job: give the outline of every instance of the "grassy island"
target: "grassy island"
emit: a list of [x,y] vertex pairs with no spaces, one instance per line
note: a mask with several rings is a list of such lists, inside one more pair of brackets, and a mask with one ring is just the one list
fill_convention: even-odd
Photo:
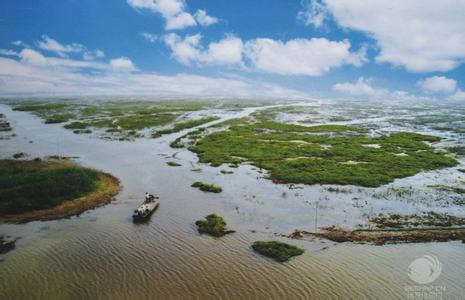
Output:
[[197,188],[198,188],[202,191],[209,192],[217,193],[221,193],[222,192],[222,188],[219,186],[212,184],[205,183],[201,182],[195,182],[190,186]]
[[255,241],[252,246],[253,250],[263,255],[274,259],[279,262],[283,262],[287,261],[293,257],[301,255],[304,253],[304,250],[292,245],[291,245],[277,241]]
[[9,222],[19,223],[35,220],[46,220],[62,218],[82,213],[86,210],[107,203],[120,191],[119,180],[108,174],[79,166],[69,161],[58,161],[52,160],[46,161],[36,160],[32,161],[16,160],[0,160],[0,219]]
[[276,182],[283,183],[325,184],[354,185],[369,187],[376,187],[393,181],[397,178],[412,176],[424,170],[432,170],[456,166],[458,161],[446,153],[435,151],[428,143],[440,141],[439,137],[408,132],[401,132],[383,136],[371,137],[365,134],[366,129],[352,126],[336,125],[305,126],[279,123],[272,121],[260,119],[254,121],[237,119],[229,128],[206,135],[197,140],[189,149],[197,154],[200,162],[207,163],[215,167],[224,164],[239,164],[245,162],[268,171],[269,178]]
[[210,214],[204,219],[206,220],[199,220],[195,222],[195,223],[198,228],[198,232],[201,234],[208,234],[215,237],[220,237],[230,233],[236,232],[235,231],[227,229],[227,225],[223,218],[215,214]]

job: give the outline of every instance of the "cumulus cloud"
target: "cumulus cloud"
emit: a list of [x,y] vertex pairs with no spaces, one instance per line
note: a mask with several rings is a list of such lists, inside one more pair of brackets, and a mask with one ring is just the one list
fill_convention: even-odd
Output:
[[147,41],[151,43],[153,43],[157,41],[158,40],[158,36],[155,34],[147,32],[141,32],[140,35]]
[[431,93],[452,93],[456,90],[457,86],[457,81],[443,76],[434,76],[418,81],[417,84],[424,92]]
[[164,36],[164,42],[171,49],[173,57],[183,64],[197,63],[201,65],[207,64],[245,66],[249,69],[284,75],[294,75],[321,76],[332,68],[339,67],[343,65],[352,65],[359,66],[366,62],[366,51],[363,47],[357,52],[350,51],[351,45],[349,41],[331,41],[324,38],[296,39],[285,42],[271,39],[256,39],[244,42],[240,38],[233,36],[228,36],[217,42],[210,43],[207,47],[203,47],[201,43],[202,36],[199,34],[182,37],[176,34],[172,33]]
[[132,61],[128,58],[124,57],[119,57],[121,58],[118,58],[110,60],[109,65],[111,69],[111,70],[118,71],[130,72],[136,70],[136,68]]
[[171,49],[173,58],[184,64],[198,63],[199,64],[222,65],[240,65],[242,62],[242,55],[243,45],[242,40],[234,36],[228,36],[217,42],[212,42],[205,50],[200,44],[202,37],[200,34],[184,36],[184,38],[174,33],[164,36],[164,42]]
[[260,38],[253,40],[247,42],[245,52],[253,67],[262,71],[284,75],[297,75],[320,76],[327,72],[332,68],[348,64],[358,66],[362,65],[366,60],[365,51],[364,47],[357,52],[350,52],[351,45],[348,40],[338,41],[331,41],[324,38],[300,39],[296,39],[285,42],[277,40]]
[[197,21],[201,26],[208,26],[217,22],[217,18],[210,16],[208,16],[205,10],[198,10],[194,16],[186,11],[186,5],[184,0],[127,0],[127,3],[132,7],[136,9],[145,9],[155,13],[160,13],[165,20],[165,30],[177,30],[197,25]]
[[[376,88],[372,86],[370,80],[366,80],[365,78],[361,77],[354,83],[347,82],[343,83],[338,83],[332,86],[332,89],[335,91],[349,94],[355,96],[362,96],[377,97],[384,96],[388,94],[388,90],[384,89]],[[397,93],[398,96],[402,96],[399,90]],[[404,91],[403,96],[407,96]]]
[[324,4],[320,1],[314,0],[306,0],[302,1],[303,9],[297,14],[297,19],[304,23],[305,25],[309,25],[313,26],[317,28],[321,27],[328,16],[328,11]]
[[207,12],[204,10],[198,9],[194,16],[196,21],[201,25],[204,26],[209,26],[218,22],[218,18],[207,15]]
[[463,63],[465,59],[465,23],[463,19],[465,12],[465,1],[449,0],[439,1],[435,0],[413,1],[398,0],[384,1],[336,0],[325,0],[326,7],[331,13],[335,20],[343,27],[362,31],[368,34],[376,40],[380,49],[380,53],[376,58],[377,63],[387,62],[397,66],[401,66],[412,72],[445,71],[451,70]]

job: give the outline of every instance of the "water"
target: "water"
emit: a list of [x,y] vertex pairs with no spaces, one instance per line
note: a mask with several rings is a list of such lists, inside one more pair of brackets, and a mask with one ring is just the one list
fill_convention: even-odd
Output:
[[[221,168],[213,168],[197,163],[196,156],[187,150],[170,149],[169,142],[184,132],[154,140],[142,139],[132,142],[105,141],[94,137],[74,134],[58,125],[44,125],[41,120],[27,113],[14,111],[1,104],[0,110],[12,124],[17,137],[10,140],[0,140],[0,155],[6,158],[19,151],[28,153],[31,157],[51,155],[76,156],[80,164],[108,172],[121,179],[124,189],[111,204],[68,219],[44,222],[32,222],[22,225],[0,224],[0,234],[19,238],[16,249],[0,257],[0,299],[7,299],[218,299],[269,299],[340,298],[373,299],[406,298],[408,288],[417,285],[408,278],[408,267],[412,260],[427,255],[436,255],[443,265],[442,274],[432,285],[444,287],[444,298],[461,299],[465,288],[465,245],[460,242],[375,246],[370,245],[338,244],[328,241],[289,241],[306,249],[305,254],[285,264],[280,264],[256,254],[249,247],[255,240],[276,239],[289,242],[275,234],[287,234],[296,228],[314,230],[316,204],[318,207],[318,226],[337,224],[350,227],[361,222],[364,215],[381,211],[413,211],[434,206],[431,202],[414,203],[370,198],[374,190],[380,192],[392,186],[418,185],[439,180],[451,181],[459,175],[450,170],[424,173],[375,190],[353,188],[350,194],[332,194],[320,185],[291,190],[285,185],[272,184],[250,166],[242,166],[230,175],[220,174]],[[237,233],[219,239],[198,235],[194,222],[213,212],[220,214]],[[146,191],[158,194],[162,202],[159,208],[147,224],[132,224],[131,215]],[[204,193],[190,187],[191,183],[198,180],[217,183],[224,188],[221,194]],[[227,114],[225,118],[248,115],[253,109]],[[182,167],[173,168],[166,165],[166,161],[174,159],[181,163]],[[464,214],[462,207],[443,208],[459,215]],[[194,167],[202,167],[201,174],[189,170]],[[362,198],[354,204],[354,197]],[[166,160],[165,155],[175,156]]]

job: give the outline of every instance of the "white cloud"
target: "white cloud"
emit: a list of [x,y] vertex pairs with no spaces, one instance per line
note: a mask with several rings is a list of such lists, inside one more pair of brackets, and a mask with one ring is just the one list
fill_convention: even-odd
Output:
[[364,47],[358,52],[350,52],[351,44],[348,40],[338,41],[331,41],[324,38],[300,39],[290,40],[284,43],[282,41],[262,38],[249,41],[246,44],[246,55],[254,68],[262,71],[284,75],[298,75],[319,76],[327,72],[332,68],[348,64],[359,66],[363,64],[366,60]]
[[18,54],[16,51],[9,49],[0,49],[0,55],[9,56],[19,56],[19,52]]
[[337,22],[344,27],[366,32],[376,40],[380,48],[380,52],[376,59],[377,62],[388,62],[414,72],[441,71],[447,71],[455,68],[465,61],[465,1],[449,0],[430,0],[416,1],[410,0],[372,1],[350,0],[325,0],[326,7],[332,14]]
[[67,54],[71,53],[75,53],[83,51],[86,48],[82,45],[77,43],[73,43],[68,45],[64,45],[53,39],[45,35],[43,35],[41,40],[37,41],[39,48],[40,48],[47,51],[53,52],[57,54],[62,57],[67,57]]
[[165,29],[168,30],[174,30],[181,29],[187,27],[193,26],[197,25],[192,15],[188,13],[184,12],[181,13],[175,16],[171,17],[167,19]]
[[21,62],[26,65],[30,65],[38,67],[79,69],[86,68],[104,70],[109,68],[105,63],[90,61],[85,61],[69,59],[65,58],[47,57],[37,51],[30,49],[25,48],[18,54]]
[[129,58],[123,57],[119,57],[121,58],[118,58],[110,60],[109,65],[111,69],[112,70],[116,71],[131,72],[136,70],[137,69],[133,63]]
[[207,13],[205,10],[199,9],[194,15],[195,18],[198,23],[203,26],[209,26],[218,22],[218,18],[207,15]]
[[[388,91],[385,89],[375,88],[371,85],[370,80],[367,80],[360,76],[356,83],[351,83],[347,82],[343,83],[338,83],[332,86],[332,89],[335,91],[349,94],[355,96],[361,96],[378,97],[387,95]],[[405,92],[397,91],[397,96],[406,96]]]
[[[84,73],[72,69],[30,64],[23,61],[18,61],[10,58],[0,57],[0,95],[23,95],[27,94],[38,95],[147,95],[163,97],[185,97],[264,98],[262,97],[288,99],[306,97],[303,93],[273,84],[220,77],[210,77],[185,74],[179,74],[172,76],[165,76],[143,72],[118,72]],[[52,58],[44,57],[45,62]]]
[[140,35],[147,41],[151,43],[153,43],[157,41],[158,40],[158,36],[155,34],[147,32],[141,32]]
[[238,65],[242,64],[242,57],[243,43],[239,38],[232,36],[228,36],[218,42],[210,43],[207,49],[203,49],[200,44],[202,37],[200,34],[192,35],[188,35],[183,38],[176,34],[172,33],[164,36],[164,41],[170,48],[172,52],[172,56],[180,62],[184,64],[198,63],[199,64],[222,65]]
[[298,13],[297,19],[301,21],[306,25],[311,25],[317,28],[321,27],[328,16],[328,12],[324,4],[319,1],[315,0],[307,0],[302,2],[303,6],[303,10]]
[[187,65],[194,63],[201,65],[233,65],[241,67],[247,67],[251,70],[255,70],[284,75],[294,75],[321,76],[332,68],[344,65],[350,65],[361,66],[366,60],[364,47],[357,52],[350,52],[351,43],[346,40],[340,41],[330,41],[323,38],[301,39],[290,40],[285,43],[278,40],[266,39],[256,39],[244,42],[237,37],[230,35],[219,41],[210,43],[206,48],[201,45],[202,36],[199,34],[182,37],[174,33],[163,36],[164,42],[171,49],[173,57],[180,62]]
[[454,92],[455,90],[456,92],[457,85],[457,81],[443,76],[434,76],[418,81],[417,84],[423,91],[430,93],[445,93],[449,94]]
[[105,57],[105,53],[101,50],[97,49],[98,50],[90,51],[85,51],[83,55],[83,59],[86,60],[93,60],[103,58]]
[[462,89],[457,89],[457,91],[455,93],[448,97],[449,100],[456,101],[465,101],[465,91],[461,90]]
[[[184,0],[127,0],[127,3],[132,7],[136,9],[146,9],[156,13],[160,13],[166,22],[165,27],[166,30],[175,30],[197,25],[196,21],[192,15],[186,11],[186,6]],[[208,20],[210,21],[217,18],[210,17],[205,14],[205,17],[212,18]]]

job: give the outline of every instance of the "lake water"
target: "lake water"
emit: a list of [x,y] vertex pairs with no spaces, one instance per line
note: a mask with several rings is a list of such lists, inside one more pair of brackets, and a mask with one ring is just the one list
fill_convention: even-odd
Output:
[[[458,242],[377,246],[346,243],[338,244],[323,240],[300,241],[283,238],[278,234],[290,234],[295,228],[313,230],[315,225],[338,225],[351,227],[364,221],[364,216],[384,211],[414,212],[429,209],[452,212],[456,215],[465,215],[463,207],[435,204],[426,193],[418,203],[393,199],[373,199],[372,194],[393,187],[423,185],[427,182],[459,182],[464,178],[453,169],[419,174],[376,189],[351,187],[351,194],[331,193],[322,186],[307,186],[301,189],[290,189],[285,185],[275,185],[249,165],[234,169],[234,174],[220,174],[221,169],[199,164],[195,155],[187,150],[170,148],[169,143],[186,131],[156,139],[139,139],[134,142],[106,141],[93,136],[76,135],[58,125],[46,125],[38,118],[28,113],[13,111],[6,105],[0,105],[0,112],[6,115],[17,136],[9,140],[0,140],[0,156],[6,158],[17,152],[26,152],[31,158],[52,155],[75,156],[80,164],[111,173],[121,180],[124,189],[111,204],[68,219],[19,225],[0,224],[0,234],[18,238],[16,249],[0,257],[0,299],[268,299],[302,299],[317,298],[388,299],[407,298],[407,290],[421,286],[408,277],[408,267],[412,261],[425,255],[435,255],[442,264],[442,274],[429,286],[440,287],[444,298],[462,300],[465,289],[465,244]],[[250,247],[253,241],[274,238],[306,248],[305,254],[284,264],[277,263],[253,252]],[[223,216],[235,233],[219,239],[197,234],[194,222],[213,212]],[[159,195],[161,204],[148,223],[132,224],[131,213],[140,203],[146,191]],[[193,181],[215,182],[224,188],[221,194],[204,193],[190,187]],[[385,116],[367,116],[366,120],[352,123],[385,122]],[[224,118],[244,116],[255,110],[246,109],[239,112],[229,112]],[[165,162],[174,160],[181,163],[182,167],[169,167]],[[201,173],[190,171],[198,167],[203,168]]]

